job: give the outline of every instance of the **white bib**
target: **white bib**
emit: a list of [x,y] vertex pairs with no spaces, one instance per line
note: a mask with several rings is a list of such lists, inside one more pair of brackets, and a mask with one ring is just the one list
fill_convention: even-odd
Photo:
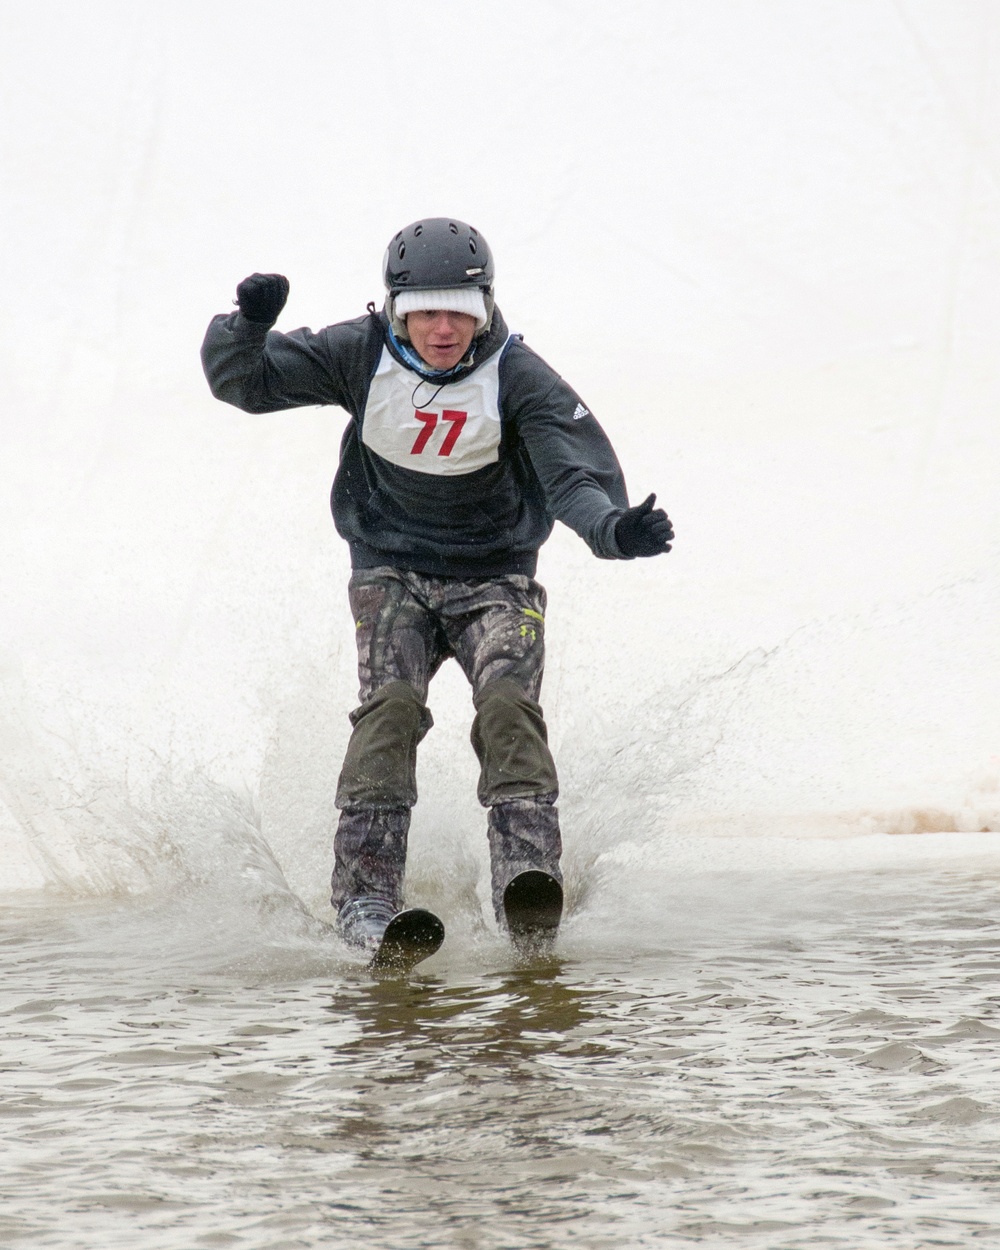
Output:
[[503,348],[465,379],[440,386],[433,381],[425,381],[399,363],[385,345],[376,371],[372,379],[362,424],[362,440],[368,448],[393,464],[431,475],[466,475],[498,460],[501,431],[498,370]]

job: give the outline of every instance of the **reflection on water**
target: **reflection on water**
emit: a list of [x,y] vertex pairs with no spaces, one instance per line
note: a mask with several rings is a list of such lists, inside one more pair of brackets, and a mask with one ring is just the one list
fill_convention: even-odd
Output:
[[446,950],[412,978],[375,981],[316,935],[267,930],[225,941],[226,916],[194,917],[188,904],[7,907],[2,917],[3,1194],[0,1245],[159,1248],[336,1246],[542,1248],[665,1245],[800,1247],[964,1246],[997,1238],[1000,1023],[1000,965],[997,960],[1000,883],[993,861],[888,874],[804,873],[769,882],[770,912],[731,903],[755,895],[760,876],[727,880],[727,906],[661,930],[647,943],[577,915],[551,961],[518,968],[493,938]]

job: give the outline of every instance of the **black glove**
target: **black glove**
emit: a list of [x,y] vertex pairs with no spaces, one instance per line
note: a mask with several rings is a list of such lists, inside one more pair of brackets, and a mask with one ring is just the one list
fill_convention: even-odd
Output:
[[247,320],[269,326],[274,324],[286,302],[290,287],[288,279],[284,275],[255,273],[245,279],[238,285],[236,302],[242,314]]
[[662,508],[654,509],[656,497],[654,492],[641,504],[626,510],[618,519],[615,526],[615,537],[617,545],[625,557],[648,557],[671,551],[670,542],[675,536],[669,517]]

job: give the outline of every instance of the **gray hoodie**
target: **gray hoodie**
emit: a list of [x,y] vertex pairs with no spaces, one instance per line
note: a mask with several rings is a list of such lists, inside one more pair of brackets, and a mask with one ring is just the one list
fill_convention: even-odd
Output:
[[475,344],[473,358],[445,378],[428,378],[407,364],[381,312],[312,331],[302,328],[283,335],[234,313],[213,318],[201,349],[204,369],[214,396],[247,412],[263,413],[310,405],[340,405],[350,414],[330,501],[338,532],[348,541],[355,569],[388,565],[436,576],[484,578],[511,573],[534,575],[538,551],[558,518],[577,532],[600,558],[622,558],[614,538],[614,524],[628,504],[625,482],[612,446],[595,418],[568,385],[516,335],[510,335],[497,309],[488,333]]

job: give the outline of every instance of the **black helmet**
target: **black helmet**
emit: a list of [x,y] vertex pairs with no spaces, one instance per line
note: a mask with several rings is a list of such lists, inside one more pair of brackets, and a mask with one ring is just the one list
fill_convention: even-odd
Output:
[[494,274],[493,258],[487,242],[475,228],[456,219],[444,218],[428,218],[410,224],[394,236],[386,251],[383,266],[383,279],[390,298],[405,290],[449,289],[472,286],[481,289],[486,296],[492,294]]

